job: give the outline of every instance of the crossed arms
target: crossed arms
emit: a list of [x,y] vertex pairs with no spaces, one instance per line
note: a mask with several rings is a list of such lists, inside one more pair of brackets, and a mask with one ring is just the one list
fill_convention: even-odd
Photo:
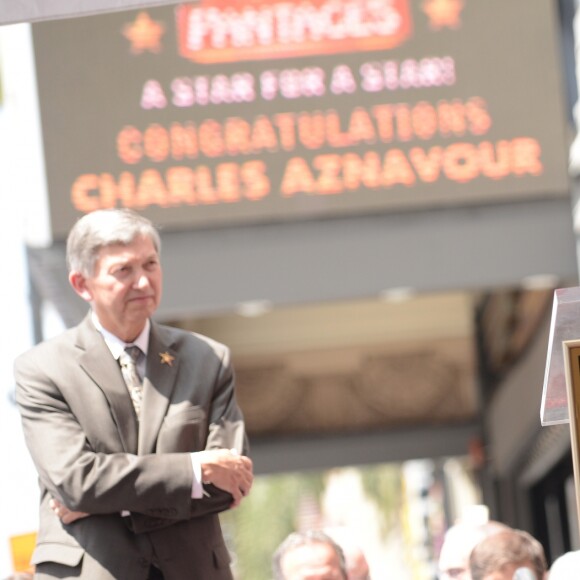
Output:
[[[88,515],[130,511],[135,531],[145,531],[142,520],[147,517],[148,531],[170,525],[176,521],[218,512],[238,505],[251,488],[253,477],[251,460],[244,455],[243,424],[233,396],[233,379],[228,365],[224,366],[216,383],[208,413],[208,432],[205,450],[181,449],[180,444],[156,454],[138,455],[126,452],[120,439],[117,425],[102,391],[97,388],[85,388],[86,378],[80,370],[72,369],[57,381],[46,369],[46,357],[34,351],[18,359],[15,368],[18,401],[26,440],[42,485],[52,497],[51,509],[66,524]],[[211,498],[192,499],[193,468],[191,455],[201,465],[201,480],[210,483]],[[158,520],[152,529],[152,518]]]

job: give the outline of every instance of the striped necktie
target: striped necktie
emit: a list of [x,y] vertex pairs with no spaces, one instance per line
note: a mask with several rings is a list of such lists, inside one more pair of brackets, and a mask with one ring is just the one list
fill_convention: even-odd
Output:
[[137,418],[139,421],[143,395],[143,386],[137,371],[137,362],[142,353],[141,349],[137,346],[133,345],[126,347],[119,357],[119,361],[121,366],[122,374],[130,394]]

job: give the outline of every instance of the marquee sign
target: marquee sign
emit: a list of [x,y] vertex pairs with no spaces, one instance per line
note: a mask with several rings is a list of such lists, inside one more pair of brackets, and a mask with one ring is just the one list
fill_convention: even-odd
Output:
[[81,213],[107,207],[131,207],[143,212],[166,228],[204,227],[219,224],[278,220],[509,200],[568,193],[565,129],[552,3],[541,0],[313,0],[201,0],[197,3],[34,24],[33,28],[53,234],[61,238]]

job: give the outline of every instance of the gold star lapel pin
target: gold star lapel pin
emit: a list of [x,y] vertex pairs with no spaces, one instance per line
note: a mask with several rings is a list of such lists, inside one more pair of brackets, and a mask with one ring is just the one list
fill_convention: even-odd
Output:
[[174,355],[173,357],[169,352],[163,352],[159,354],[162,364],[166,364],[170,366],[172,366],[175,359]]

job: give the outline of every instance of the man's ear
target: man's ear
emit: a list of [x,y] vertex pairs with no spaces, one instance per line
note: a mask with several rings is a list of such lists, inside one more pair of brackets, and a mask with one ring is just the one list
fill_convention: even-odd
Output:
[[77,294],[82,298],[88,302],[92,301],[92,294],[89,289],[86,282],[86,279],[82,273],[75,271],[69,272],[69,281],[71,285]]

